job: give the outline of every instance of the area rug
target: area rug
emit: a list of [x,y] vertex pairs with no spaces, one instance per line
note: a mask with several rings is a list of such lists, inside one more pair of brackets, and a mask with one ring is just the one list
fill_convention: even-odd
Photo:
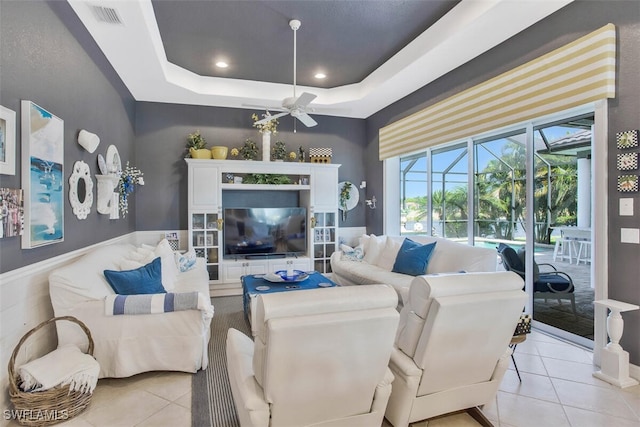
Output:
[[[193,376],[192,385],[192,427],[240,427],[237,417],[227,374],[226,355],[226,336],[228,328],[235,328],[250,336],[249,326],[244,317],[241,296],[211,298],[216,311],[211,326],[211,337],[208,349],[209,353],[209,367],[204,371],[199,371]],[[483,422],[479,418],[487,419],[477,411],[473,413],[456,413],[439,417],[444,425],[484,426],[492,424]],[[421,427],[427,424],[424,421],[410,424],[411,427]],[[392,427],[385,418],[381,427]]]
[[229,328],[235,328],[250,336],[249,327],[243,315],[242,300],[241,296],[211,298],[215,311],[211,326],[211,336],[208,349],[209,355],[209,367],[205,370],[198,371],[192,378],[192,427],[240,427],[237,417],[227,374],[226,353],[226,336]]

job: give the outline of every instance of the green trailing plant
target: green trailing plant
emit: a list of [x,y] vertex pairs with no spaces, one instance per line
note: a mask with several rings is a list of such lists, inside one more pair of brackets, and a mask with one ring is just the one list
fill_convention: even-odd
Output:
[[276,184],[274,185],[291,184],[291,179],[287,175],[277,174],[247,174],[243,179],[243,184]]
[[284,142],[279,140],[275,142],[274,146],[272,149],[272,159],[275,160],[283,160],[285,159],[287,155],[286,146]]
[[255,142],[250,138],[245,140],[243,147],[240,148],[240,154],[244,160],[255,160],[258,155],[258,148]]
[[342,220],[345,221],[347,217],[347,202],[350,198],[350,191],[352,187],[352,183],[347,181],[343,185],[340,192],[339,197],[339,203],[341,208],[342,216]]

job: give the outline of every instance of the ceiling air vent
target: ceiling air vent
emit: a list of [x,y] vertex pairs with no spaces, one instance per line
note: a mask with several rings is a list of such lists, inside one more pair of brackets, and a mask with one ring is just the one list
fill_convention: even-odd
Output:
[[92,5],[91,8],[94,15],[96,19],[100,22],[111,24],[118,24],[122,25],[123,24],[118,14],[116,9],[112,8]]

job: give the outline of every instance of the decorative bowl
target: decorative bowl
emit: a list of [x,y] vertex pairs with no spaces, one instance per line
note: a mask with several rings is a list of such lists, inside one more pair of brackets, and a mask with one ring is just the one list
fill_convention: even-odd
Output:
[[225,146],[213,146],[211,149],[211,154],[213,158],[214,159],[223,160],[227,158],[228,148]]
[[192,158],[197,159],[211,159],[211,150],[205,149],[198,149],[190,148],[190,153]]

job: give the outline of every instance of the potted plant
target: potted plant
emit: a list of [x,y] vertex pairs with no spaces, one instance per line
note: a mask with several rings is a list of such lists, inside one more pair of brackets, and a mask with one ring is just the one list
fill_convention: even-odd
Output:
[[245,140],[243,147],[240,148],[240,154],[244,160],[256,160],[258,153],[258,148],[255,142],[250,138]]
[[187,140],[187,144],[188,156],[194,158],[211,158],[211,151],[206,149],[206,142],[203,136],[201,135],[199,129],[197,131],[188,135]]
[[272,150],[272,156],[273,160],[278,161],[284,161],[287,155],[285,142],[281,141],[276,141],[276,142]]

